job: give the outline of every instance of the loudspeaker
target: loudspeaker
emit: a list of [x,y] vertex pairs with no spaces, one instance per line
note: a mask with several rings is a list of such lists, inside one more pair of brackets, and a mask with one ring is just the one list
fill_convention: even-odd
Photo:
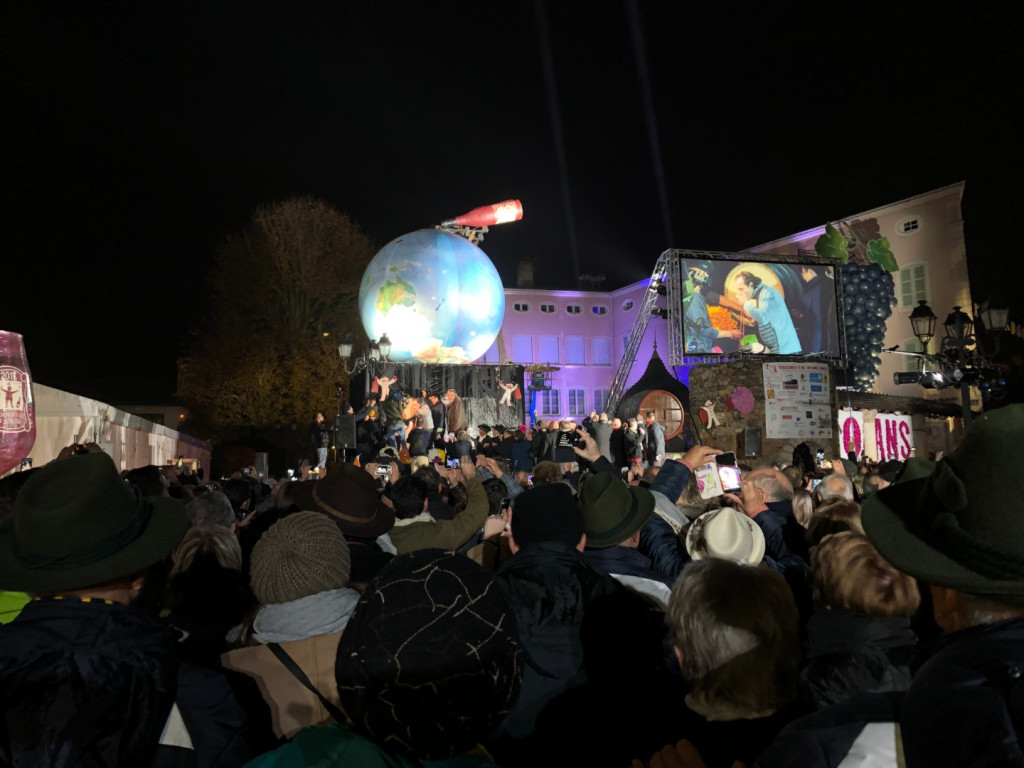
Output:
[[743,455],[747,458],[753,458],[760,457],[762,452],[762,430],[759,428],[745,428],[742,432]]

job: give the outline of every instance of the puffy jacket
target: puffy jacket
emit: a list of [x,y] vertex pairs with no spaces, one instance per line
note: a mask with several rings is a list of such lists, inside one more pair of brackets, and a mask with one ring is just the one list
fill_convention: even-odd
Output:
[[175,659],[173,633],[157,621],[130,607],[101,600],[66,599],[30,602],[15,621],[0,628],[0,707],[4,720],[0,730],[0,765],[63,766],[240,765],[253,755],[243,737],[248,725],[224,678],[207,670],[180,664]]
[[807,639],[805,646],[807,662],[800,677],[802,699],[820,708],[845,700],[856,694],[907,690],[911,683],[910,662],[917,642],[907,617],[882,618],[838,610],[819,610],[812,615],[806,628]]
[[586,563],[578,550],[567,545],[551,542],[540,542],[523,548],[499,569],[494,577],[508,592],[517,621],[518,634],[526,659],[522,688],[516,704],[501,728],[514,737],[524,737],[532,731],[536,716],[547,702],[560,692],[583,682],[583,652],[579,631],[587,607],[602,595],[620,592],[625,589],[610,576],[597,572]]

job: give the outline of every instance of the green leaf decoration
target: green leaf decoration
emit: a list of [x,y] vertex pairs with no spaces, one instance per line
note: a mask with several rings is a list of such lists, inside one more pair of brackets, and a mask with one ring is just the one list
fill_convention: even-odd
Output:
[[896,258],[890,249],[888,241],[886,237],[882,237],[871,241],[867,245],[867,252],[870,260],[878,264],[884,269],[889,272],[896,272],[899,268]]
[[818,254],[824,258],[833,259],[845,264],[849,258],[848,249],[849,245],[849,241],[839,233],[837,229],[830,223],[827,222],[825,232],[815,243],[815,249]]

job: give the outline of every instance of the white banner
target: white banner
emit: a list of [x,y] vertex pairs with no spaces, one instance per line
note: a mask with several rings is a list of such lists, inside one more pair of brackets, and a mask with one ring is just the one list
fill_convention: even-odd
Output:
[[875,417],[875,431],[877,459],[880,463],[892,459],[905,460],[911,456],[913,445],[913,433],[910,415],[901,415],[877,413]]
[[839,409],[838,414],[839,439],[841,455],[845,457],[848,453],[852,443],[852,449],[859,458],[862,454],[865,446],[864,424],[862,411],[856,410]]
[[828,365],[819,363],[764,363],[763,368],[765,400],[766,434],[768,438],[804,438],[809,437],[832,438],[833,428]]

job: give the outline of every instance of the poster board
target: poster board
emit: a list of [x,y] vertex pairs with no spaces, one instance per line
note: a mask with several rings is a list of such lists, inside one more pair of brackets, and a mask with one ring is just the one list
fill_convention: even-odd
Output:
[[912,455],[914,446],[911,416],[898,414],[877,413],[875,417],[876,460],[882,462],[894,459],[904,461]]
[[831,438],[833,434],[833,415],[831,406],[829,368],[825,363],[799,363],[773,362],[763,364],[763,375],[765,394],[765,413],[767,437],[771,439],[788,438]]

